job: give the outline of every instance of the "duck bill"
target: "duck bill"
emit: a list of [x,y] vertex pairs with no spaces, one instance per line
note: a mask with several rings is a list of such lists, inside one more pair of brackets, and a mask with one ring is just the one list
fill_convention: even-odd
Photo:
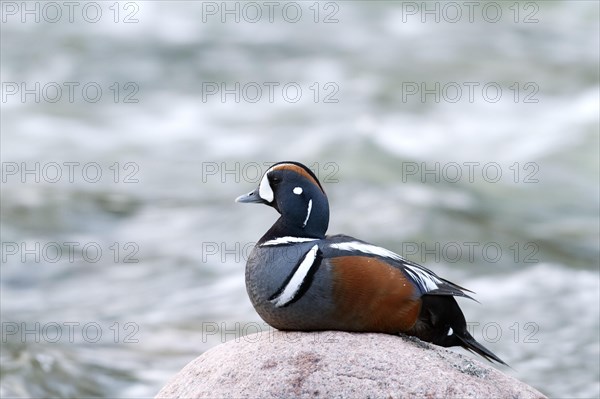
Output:
[[258,187],[257,189],[247,194],[242,195],[236,198],[234,202],[243,203],[257,203],[266,204],[267,202],[259,196],[259,191]]

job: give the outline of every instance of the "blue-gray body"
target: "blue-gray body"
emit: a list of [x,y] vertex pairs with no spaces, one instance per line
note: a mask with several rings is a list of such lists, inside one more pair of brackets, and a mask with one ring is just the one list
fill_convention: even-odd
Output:
[[296,266],[310,249],[325,240],[316,240],[303,243],[296,243],[292,245],[268,246],[262,246],[256,245],[250,255],[246,267],[246,288],[251,301],[258,314],[268,323],[275,328],[289,330],[316,330],[341,329],[342,326],[337,325],[334,317],[333,288],[331,273],[331,266],[328,261],[323,261],[315,272],[309,288],[298,300],[283,307],[276,307],[272,300],[273,296],[285,283]]

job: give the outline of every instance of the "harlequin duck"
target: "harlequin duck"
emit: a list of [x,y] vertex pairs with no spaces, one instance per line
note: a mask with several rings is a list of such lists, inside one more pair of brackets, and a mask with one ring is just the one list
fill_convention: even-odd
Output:
[[274,164],[264,174],[257,189],[235,200],[244,203],[261,203],[272,207],[282,215],[256,244],[248,259],[246,267],[246,287],[251,301],[258,314],[270,325],[281,330],[302,330],[306,331],[335,330],[358,332],[404,333],[444,347],[459,346],[479,354],[488,360],[506,364],[494,354],[476,341],[468,332],[464,316],[454,297],[472,298],[466,293],[471,291],[440,277],[430,270],[388,250],[345,235],[326,236],[329,220],[329,203],[322,186],[313,172],[301,163],[287,161]]

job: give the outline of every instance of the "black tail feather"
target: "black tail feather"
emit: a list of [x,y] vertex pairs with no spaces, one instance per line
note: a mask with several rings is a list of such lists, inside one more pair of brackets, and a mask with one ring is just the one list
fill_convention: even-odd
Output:
[[476,353],[480,355],[490,362],[494,361],[501,364],[508,366],[505,362],[498,357],[492,352],[479,343],[465,330],[462,335],[456,335],[456,336],[460,342],[460,346],[472,352]]
[[460,346],[470,351],[480,355],[490,362],[494,361],[501,364],[506,365],[506,363],[474,339],[467,330],[466,322],[464,316],[455,299],[452,295],[438,295],[425,295],[421,298],[422,302],[421,310],[418,321],[413,328],[408,333],[428,342],[445,347]]

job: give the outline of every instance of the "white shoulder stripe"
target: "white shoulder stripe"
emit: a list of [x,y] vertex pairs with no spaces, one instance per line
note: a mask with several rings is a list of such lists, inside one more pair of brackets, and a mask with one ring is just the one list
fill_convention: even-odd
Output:
[[283,245],[293,243],[300,243],[314,241],[319,240],[315,238],[298,237],[287,236],[283,237],[279,237],[265,242],[259,245],[262,247],[265,246],[270,246]]
[[282,307],[293,301],[314,263],[317,256],[318,245],[314,245],[307,253],[297,269],[281,293],[270,301],[277,307]]
[[[347,251],[354,251],[388,258],[404,262],[406,262],[403,257],[395,253],[384,248],[351,240],[350,242],[346,242],[330,244],[331,248]],[[442,283],[438,278],[425,270],[416,266],[406,263],[404,263],[405,270],[420,287],[426,292],[432,291],[438,288],[438,284]]]
[[349,241],[351,242],[346,242],[330,244],[330,247],[336,249],[348,251],[356,251],[374,255],[378,255],[384,257],[391,258],[397,260],[404,260],[401,256],[395,253],[384,248],[369,244],[367,244],[355,241]]

